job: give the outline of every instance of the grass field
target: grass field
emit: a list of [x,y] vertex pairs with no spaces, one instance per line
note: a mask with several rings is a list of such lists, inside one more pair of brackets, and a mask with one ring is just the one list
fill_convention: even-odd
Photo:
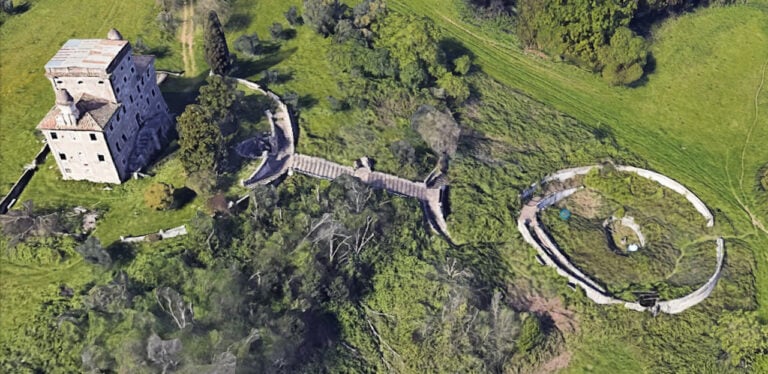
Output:
[[[391,0],[390,7],[398,11],[425,15],[441,26],[445,37],[456,39],[473,52],[480,67],[500,82],[521,91],[593,126],[609,126],[620,143],[648,160],[649,166],[680,181],[702,197],[710,207],[725,212],[735,225],[737,235],[751,242],[758,261],[757,278],[758,288],[768,290],[768,234],[752,225],[748,210],[764,225],[768,222],[768,208],[756,198],[757,171],[768,161],[768,150],[764,139],[768,138],[768,90],[761,90],[768,62],[768,3],[756,0],[749,5],[706,9],[667,22],[654,32],[655,38],[652,53],[656,61],[656,71],[638,88],[610,88],[597,76],[573,66],[536,59],[526,55],[515,44],[499,42],[483,28],[461,21],[457,6],[449,6],[438,0],[403,1]],[[759,294],[762,315],[768,319],[768,291]]]

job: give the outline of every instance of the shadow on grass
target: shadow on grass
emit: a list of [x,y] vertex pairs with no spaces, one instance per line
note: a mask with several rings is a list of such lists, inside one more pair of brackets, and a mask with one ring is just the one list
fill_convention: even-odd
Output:
[[198,94],[200,87],[205,84],[205,80],[208,75],[207,70],[195,76],[191,77],[177,77],[169,76],[161,86],[161,90],[171,113],[175,116],[181,114],[186,106],[194,102]]
[[292,48],[290,49],[277,51],[266,55],[263,57],[256,59],[239,61],[237,64],[237,69],[234,75],[240,78],[248,78],[253,76],[278,64],[292,55],[297,51],[297,48]]
[[9,14],[14,15],[16,15],[24,13],[29,10],[31,6],[29,2],[25,2],[21,4],[14,7],[10,10]]
[[136,253],[134,246],[128,243],[124,243],[119,241],[115,241],[105,248],[106,251],[109,255],[112,260],[112,266],[115,268],[121,268],[125,265],[129,264],[135,257]]
[[237,31],[246,29],[250,25],[252,21],[252,16],[248,14],[244,14],[235,14],[231,15],[228,21],[225,26],[227,31]]
[[174,200],[173,204],[172,209],[181,209],[193,200],[194,200],[197,195],[195,191],[185,186],[180,188],[175,189],[173,193],[173,200]]

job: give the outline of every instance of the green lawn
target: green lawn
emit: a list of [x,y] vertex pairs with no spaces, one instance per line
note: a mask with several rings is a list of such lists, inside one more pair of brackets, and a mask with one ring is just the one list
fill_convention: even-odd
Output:
[[[648,76],[647,82],[636,88],[615,88],[607,86],[598,76],[570,65],[545,61],[525,55],[515,44],[499,42],[483,28],[461,21],[457,8],[438,0],[390,0],[390,7],[398,11],[421,14],[433,19],[443,28],[444,36],[458,40],[474,53],[478,65],[494,78],[593,126],[608,125],[620,143],[648,160],[650,167],[679,180],[700,196],[711,208],[722,210],[735,225],[736,234],[751,242],[758,262],[757,277],[758,289],[768,290],[768,256],[761,249],[768,245],[768,236],[752,226],[745,209],[757,215],[764,224],[768,224],[768,208],[758,200],[755,185],[758,170],[768,161],[768,149],[764,141],[768,136],[768,89],[758,92],[768,58],[768,5],[762,0],[748,5],[706,9],[664,23],[656,32],[652,53],[656,61],[656,71]],[[768,318],[768,291],[759,294],[762,315]]]

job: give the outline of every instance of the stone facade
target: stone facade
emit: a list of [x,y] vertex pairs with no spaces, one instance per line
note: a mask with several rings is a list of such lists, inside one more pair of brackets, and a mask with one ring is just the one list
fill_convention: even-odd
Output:
[[131,174],[144,168],[167,143],[173,121],[157,84],[153,56],[134,55],[128,41],[123,40],[117,31],[111,29],[108,39],[73,39],[66,42],[59,51],[45,66],[46,76],[50,81],[56,94],[56,104],[37,127],[44,135],[64,179],[111,183],[120,183],[128,178]]

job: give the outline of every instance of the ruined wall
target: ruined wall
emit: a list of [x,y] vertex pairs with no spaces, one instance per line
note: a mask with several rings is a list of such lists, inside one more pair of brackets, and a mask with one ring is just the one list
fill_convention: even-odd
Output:
[[[540,200],[534,200],[524,207],[518,220],[518,229],[526,242],[535,248],[546,265],[554,267],[559,275],[567,278],[569,282],[578,286],[585,291],[586,296],[598,304],[623,304],[626,308],[638,311],[650,310],[635,302],[628,302],[616,298],[608,294],[605,290],[575,267],[552,241],[546,233],[545,228],[539,221],[537,215],[539,211],[552,205],[576,192],[579,188],[559,191]],[[714,289],[721,274],[725,253],[723,238],[717,238],[717,262],[714,273],[704,285],[695,291],[681,298],[659,302],[657,306],[659,311],[671,314],[679,313],[699,303],[708,297]],[[711,227],[714,223],[712,214],[703,202],[694,194],[679,183],[665,176],[648,170],[627,166],[617,166],[617,171],[632,172],[661,184],[685,196],[703,216],[707,221],[707,226]],[[592,169],[602,167],[598,165],[565,169],[544,178],[542,184],[555,180],[563,182],[578,175],[588,174]]]

